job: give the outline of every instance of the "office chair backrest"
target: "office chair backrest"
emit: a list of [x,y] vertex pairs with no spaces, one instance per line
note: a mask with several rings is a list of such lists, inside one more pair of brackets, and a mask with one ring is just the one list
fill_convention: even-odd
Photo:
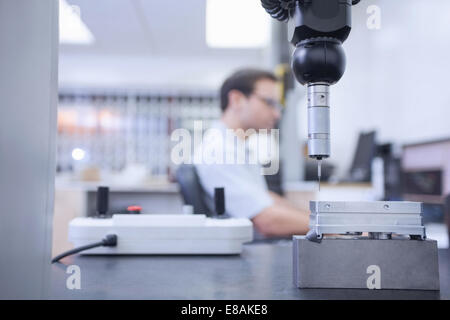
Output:
[[194,165],[180,165],[176,172],[176,178],[180,186],[182,196],[185,204],[193,206],[193,210],[195,214],[204,214],[208,216],[212,216],[212,211],[207,204],[207,195],[202,187]]

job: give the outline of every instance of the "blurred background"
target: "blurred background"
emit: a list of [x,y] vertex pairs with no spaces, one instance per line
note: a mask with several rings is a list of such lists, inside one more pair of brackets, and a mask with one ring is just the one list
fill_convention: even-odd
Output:
[[[309,200],[412,200],[425,202],[424,218],[429,236],[438,239],[440,247],[448,247],[448,208],[450,189],[450,93],[448,89],[450,30],[445,14],[450,11],[450,2],[445,0],[364,0],[353,8],[353,30],[344,45],[347,58],[346,72],[340,82],[331,88],[331,121],[332,157],[323,164],[324,183],[319,194],[316,178],[317,165],[306,158],[307,125],[305,89],[293,81],[289,65],[293,46],[288,43],[288,26],[269,17],[257,0],[95,0],[60,0],[59,92],[56,184],[53,247],[54,254],[67,250],[67,225],[73,217],[94,215],[97,185],[110,186],[110,210],[121,213],[130,205],[141,205],[144,213],[181,213],[184,202],[174,176],[176,166],[170,160],[172,130],[183,128],[193,131],[193,120],[204,120],[204,130],[220,116],[218,90],[223,80],[239,67],[255,67],[273,71],[280,77],[284,109],[280,124],[280,170],[278,175],[266,177],[271,189],[284,195],[296,205],[306,208]],[[379,29],[369,25],[375,13],[379,19]]]

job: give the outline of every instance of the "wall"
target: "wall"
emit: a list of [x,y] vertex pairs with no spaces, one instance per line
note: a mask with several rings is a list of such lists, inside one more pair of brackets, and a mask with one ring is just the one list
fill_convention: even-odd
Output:
[[[422,1],[418,0],[388,0],[370,1],[366,0],[354,7],[353,30],[344,46],[347,56],[347,69],[342,80],[331,89],[332,112],[332,145],[333,161],[339,165],[339,173],[344,174],[350,165],[356,143],[357,135],[360,130],[377,129],[380,142],[392,141],[400,144],[450,137],[450,93],[448,89],[448,76],[450,69],[448,53],[450,49],[450,28],[448,24],[448,12],[450,12],[450,2],[445,0]],[[366,25],[368,15],[365,10],[373,3],[381,8],[381,30],[369,30]],[[301,118],[302,123],[306,125],[305,119]]]
[[226,76],[236,69],[243,66],[261,66],[262,55],[254,54],[231,57],[188,56],[184,57],[175,55],[169,56],[113,55],[104,56],[95,54],[62,54],[60,60],[60,86],[66,88],[70,87],[143,88],[163,88],[186,89],[190,88],[197,89],[202,88],[206,89],[217,88]]

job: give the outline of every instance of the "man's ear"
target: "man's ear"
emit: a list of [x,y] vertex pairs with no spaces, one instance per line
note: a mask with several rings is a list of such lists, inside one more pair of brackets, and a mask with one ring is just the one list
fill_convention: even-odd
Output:
[[237,90],[230,90],[228,94],[228,99],[229,103],[228,107],[235,110],[240,110],[245,98],[246,98],[244,94],[241,92]]

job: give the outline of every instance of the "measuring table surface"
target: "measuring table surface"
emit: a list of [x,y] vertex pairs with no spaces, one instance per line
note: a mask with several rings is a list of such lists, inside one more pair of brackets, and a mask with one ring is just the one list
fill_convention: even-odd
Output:
[[[292,258],[292,242],[283,240],[266,243],[256,243],[245,245],[241,255],[223,256],[166,256],[162,255],[154,256],[77,256],[68,257],[53,265],[51,277],[51,299],[229,299],[292,299],[296,300],[305,299],[450,299],[450,249],[439,249],[440,291],[378,290],[352,289],[298,289],[293,285]],[[70,264],[79,266],[81,275],[80,280],[81,288],[69,290],[66,285],[66,280],[72,275],[65,272]]]

